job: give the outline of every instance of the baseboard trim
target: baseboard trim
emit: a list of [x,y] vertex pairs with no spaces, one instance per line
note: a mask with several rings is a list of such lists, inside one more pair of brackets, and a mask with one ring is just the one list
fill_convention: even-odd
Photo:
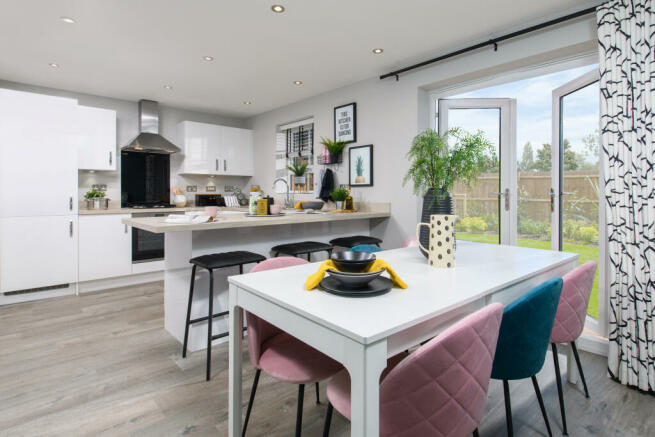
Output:
[[608,356],[609,344],[608,339],[598,336],[590,334],[584,333],[576,340],[576,344],[579,350],[581,350],[598,355],[604,356]]
[[114,278],[110,278],[92,281],[80,282],[79,285],[79,293],[85,293],[106,290],[151,282],[162,281],[164,278],[164,271],[158,271],[156,272],[152,272],[136,274]]

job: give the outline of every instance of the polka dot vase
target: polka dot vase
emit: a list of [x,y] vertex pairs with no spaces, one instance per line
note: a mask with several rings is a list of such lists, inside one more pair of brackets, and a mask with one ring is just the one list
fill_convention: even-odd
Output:
[[453,268],[455,265],[455,227],[456,215],[439,215],[435,214],[430,216],[430,223],[418,223],[416,229],[417,239],[420,232],[421,227],[425,226],[429,228],[429,247],[419,246],[428,253],[428,261],[429,265],[439,268]]

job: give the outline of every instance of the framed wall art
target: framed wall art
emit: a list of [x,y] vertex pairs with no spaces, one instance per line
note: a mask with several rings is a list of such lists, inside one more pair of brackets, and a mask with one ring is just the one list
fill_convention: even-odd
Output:
[[335,141],[343,141],[347,143],[356,142],[356,104],[355,102],[340,106],[334,108],[334,135]]
[[349,147],[349,184],[354,187],[359,186],[373,186],[373,145],[366,145],[364,146]]

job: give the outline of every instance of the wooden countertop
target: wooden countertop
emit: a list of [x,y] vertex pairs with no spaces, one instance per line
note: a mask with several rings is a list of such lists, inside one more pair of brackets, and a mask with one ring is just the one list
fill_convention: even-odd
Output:
[[[325,212],[312,214],[300,213],[287,209],[284,216],[266,217],[248,217],[244,211],[228,211],[222,210],[216,220],[210,223],[192,224],[165,223],[166,217],[156,217],[124,218],[122,223],[147,231],[155,233],[177,232],[250,227],[280,225],[323,222],[380,218],[390,218],[390,203],[375,203],[359,212],[351,213],[337,213]],[[161,208],[157,212],[162,212]]]

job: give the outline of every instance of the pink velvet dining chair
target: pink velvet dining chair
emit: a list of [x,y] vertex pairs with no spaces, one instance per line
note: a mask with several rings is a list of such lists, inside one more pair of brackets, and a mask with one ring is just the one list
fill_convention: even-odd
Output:
[[[249,354],[251,363],[256,370],[243,427],[242,435],[245,436],[246,430],[253,404],[260,376],[262,370],[277,380],[299,385],[295,436],[301,436],[304,389],[306,383],[315,383],[316,391],[316,402],[319,403],[319,389],[318,382],[332,376],[342,369],[341,364],[294,337],[253,314],[246,312]],[[293,257],[277,257],[259,263],[252,269],[251,273],[280,268],[308,264],[308,261]]]
[[[496,302],[463,319],[406,357],[399,356],[389,359],[387,367],[381,376],[380,391],[380,436],[391,437],[439,436],[458,437],[472,434],[478,436],[477,426],[483,417],[494,356],[504,307]],[[342,370],[330,380],[327,390],[329,402],[323,436],[328,437],[333,409],[350,419],[350,378],[347,370]]]
[[551,344],[556,375],[556,379],[562,422],[563,434],[568,435],[567,430],[565,408],[557,348],[557,343],[569,343],[573,351],[577,366],[584,388],[585,396],[589,399],[589,394],[577,348],[575,342],[583,332],[589,302],[597,267],[596,261],[587,261],[563,277],[563,285],[560,299],[550,340]]
[[419,245],[418,241],[416,237],[417,236],[410,236],[406,238],[405,238],[402,244],[402,248],[410,247],[414,247]]

